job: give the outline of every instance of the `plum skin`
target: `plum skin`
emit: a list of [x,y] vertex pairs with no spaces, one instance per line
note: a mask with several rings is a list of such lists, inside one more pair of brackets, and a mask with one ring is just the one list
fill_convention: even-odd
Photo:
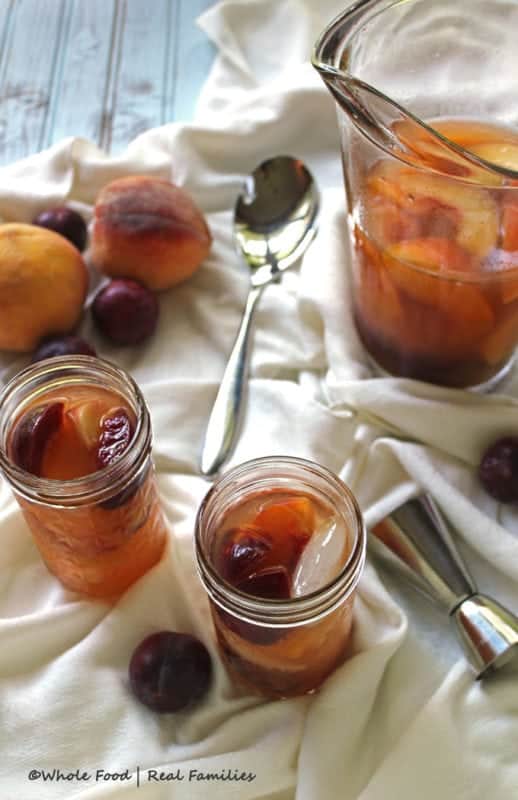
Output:
[[50,229],[66,238],[72,244],[81,252],[85,249],[87,240],[87,229],[86,224],[82,216],[77,212],[66,206],[58,206],[43,211],[35,217],[32,224]]
[[114,279],[99,291],[95,297],[92,306],[92,317],[98,328],[105,337],[117,345],[134,345],[142,343],[153,335],[157,325],[159,313],[159,304],[156,295],[140,283],[130,279]]
[[56,336],[47,338],[41,341],[37,348],[32,355],[31,362],[32,363],[56,356],[71,355],[75,354],[97,356],[95,349],[85,340],[78,336],[72,335],[67,336]]
[[487,493],[496,500],[503,503],[518,502],[518,436],[507,436],[499,439],[489,446],[484,453],[481,459],[478,471],[480,481]]
[[141,702],[152,710],[159,713],[169,713],[184,710],[198,703],[209,689],[212,676],[212,662],[206,647],[192,635],[170,631],[160,631],[145,638],[135,649],[131,657],[128,672],[130,685],[134,694]]

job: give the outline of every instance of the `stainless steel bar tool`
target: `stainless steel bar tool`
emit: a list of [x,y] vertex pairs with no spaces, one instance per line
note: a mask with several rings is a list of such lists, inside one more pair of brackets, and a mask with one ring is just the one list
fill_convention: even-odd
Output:
[[518,654],[518,617],[490,597],[480,593],[454,543],[448,523],[430,495],[425,494],[408,501],[370,531],[370,549],[393,566],[423,594],[448,614],[462,645],[467,659],[480,679],[500,668]]

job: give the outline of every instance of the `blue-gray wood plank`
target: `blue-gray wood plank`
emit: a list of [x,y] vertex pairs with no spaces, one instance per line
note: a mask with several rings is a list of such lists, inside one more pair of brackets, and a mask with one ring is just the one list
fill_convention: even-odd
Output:
[[194,21],[215,0],[50,0],[0,0],[0,165],[33,153],[67,136],[79,136],[89,139],[111,152],[119,152],[137,135],[147,129],[175,120],[188,120],[192,117],[199,91],[213,60],[215,50]]

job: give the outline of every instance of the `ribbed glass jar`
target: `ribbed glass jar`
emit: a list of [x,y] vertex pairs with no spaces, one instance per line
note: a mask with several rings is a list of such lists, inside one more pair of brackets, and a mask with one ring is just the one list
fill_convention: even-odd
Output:
[[[167,529],[162,515],[151,457],[151,427],[149,413],[140,390],[128,373],[105,361],[88,356],[65,356],[42,361],[25,368],[9,382],[0,396],[0,469],[11,486],[45,564],[67,589],[93,597],[111,597],[121,593],[161,558],[167,539]],[[112,391],[134,414],[136,422],[133,435],[126,450],[108,466],[81,477],[68,480],[49,479],[37,476],[17,466],[9,456],[9,442],[13,424],[26,409],[45,403],[45,398],[59,390],[65,397],[77,387]]]
[[[242,464],[225,475],[209,491],[198,512],[195,535],[196,558],[200,576],[209,597],[220,653],[232,678],[248,690],[272,698],[300,695],[315,690],[344,658],[351,631],[355,590],[364,565],[366,536],[360,510],[350,490],[335,474],[313,462],[291,457],[267,457]],[[304,498],[336,519],[344,530],[346,544],[329,580],[309,593],[282,599],[267,599],[247,594],[223,578],[218,563],[218,537],[239,519],[240,510],[257,501],[259,507],[274,497],[295,498]],[[285,537],[292,535],[286,528]]]

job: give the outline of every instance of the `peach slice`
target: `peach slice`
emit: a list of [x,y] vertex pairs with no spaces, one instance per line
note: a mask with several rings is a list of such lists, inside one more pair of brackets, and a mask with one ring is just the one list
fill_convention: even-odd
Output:
[[505,168],[518,171],[518,138],[513,142],[486,142],[479,144],[474,144],[471,148],[472,152],[489,162]]
[[87,448],[92,450],[97,447],[100,433],[100,420],[106,409],[106,404],[99,400],[85,401],[83,400],[76,405],[67,410],[67,414],[72,420],[82,441]]
[[461,214],[453,207],[444,205],[432,198],[422,198],[411,211],[402,207],[395,202],[379,194],[369,192],[365,202],[366,212],[366,226],[373,239],[383,247],[401,240],[414,239],[426,237],[437,237],[451,239],[455,239],[458,231]]
[[355,250],[359,261],[359,268],[357,278],[357,305],[360,313],[370,327],[392,341],[397,341],[405,335],[402,329],[405,318],[398,291],[393,284],[383,262],[381,252],[357,226],[354,233]]
[[97,469],[94,456],[86,447],[73,420],[65,412],[60,428],[50,439],[43,455],[41,473],[45,478],[59,480],[72,480],[90,474]]
[[375,165],[367,180],[368,188],[383,195],[407,211],[420,215],[424,215],[430,212],[430,201],[452,208],[458,215],[458,228],[456,238],[459,245],[477,257],[482,258],[496,245],[499,232],[499,223],[497,206],[487,190],[465,184],[444,177],[383,161]]
[[414,164],[418,167],[426,167],[444,174],[460,177],[469,177],[472,171],[470,165],[461,156],[441,145],[440,141],[432,134],[409,120],[402,120],[394,123],[393,129],[398,139],[403,146],[399,154],[401,158]]
[[473,340],[477,339],[489,332],[494,320],[493,312],[482,291],[472,284],[459,282],[447,278],[448,274],[469,273],[471,269],[469,255],[458,245],[448,240],[432,238],[399,242],[389,247],[384,254],[384,262],[395,284],[411,297],[424,305],[431,306],[441,313],[447,315],[449,324],[454,332],[463,332]]
[[518,138],[516,133],[500,126],[485,122],[475,122],[471,120],[454,119],[452,120],[440,120],[430,121],[430,126],[446,138],[460,145],[465,148],[471,149],[478,144],[483,144],[489,142],[518,142]]

